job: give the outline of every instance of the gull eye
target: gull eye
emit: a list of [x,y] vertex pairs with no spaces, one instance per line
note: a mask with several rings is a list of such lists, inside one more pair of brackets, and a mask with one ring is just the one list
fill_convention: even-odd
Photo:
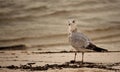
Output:
[[75,23],[75,20],[73,20],[73,23]]
[[69,26],[71,25],[69,24],[68,24]]

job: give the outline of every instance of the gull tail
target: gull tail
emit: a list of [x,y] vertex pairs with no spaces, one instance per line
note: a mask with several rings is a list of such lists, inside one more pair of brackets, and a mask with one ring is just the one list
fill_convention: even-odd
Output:
[[98,52],[109,52],[107,51],[109,50],[98,47],[95,45],[91,43],[88,45],[89,46],[85,48],[93,50],[95,51]]

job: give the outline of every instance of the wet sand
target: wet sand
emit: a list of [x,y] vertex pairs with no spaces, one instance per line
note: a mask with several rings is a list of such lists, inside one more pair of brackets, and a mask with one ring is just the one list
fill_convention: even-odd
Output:
[[[34,66],[43,66],[46,64],[61,64],[73,60],[74,54],[75,53],[46,53],[42,54],[38,52],[53,52],[70,51],[74,51],[74,49],[69,45],[67,35],[67,24],[69,19],[75,19],[78,25],[78,31],[82,32],[86,35],[98,46],[109,50],[110,51],[120,51],[120,0],[67,0],[58,0],[60,1],[52,0],[34,0],[36,1],[30,0],[0,0],[0,48],[2,49],[0,52],[0,65],[3,66],[12,66],[10,65],[20,66],[20,64],[24,65],[31,62],[35,63]],[[85,59],[84,57],[85,62],[100,63],[107,64],[116,63],[120,62],[120,52],[111,52],[107,53],[85,53]],[[58,69],[49,69],[46,71],[42,71],[45,72],[80,72],[78,71],[85,72],[115,72],[114,70],[110,70],[95,68],[90,68],[87,67],[83,68],[64,68],[60,70]],[[29,70],[14,69],[0,68],[0,72],[29,72]],[[81,54],[80,52],[77,56],[77,61],[81,61]],[[120,69],[120,65],[116,65],[118,66],[113,66],[113,68],[118,69]],[[33,72],[37,72],[39,71],[35,71]]]
[[[68,68],[64,69],[60,69],[62,70],[56,69],[52,70],[51,68],[49,71],[39,71],[42,72],[116,72],[114,71],[106,70],[93,68],[92,69],[88,68],[84,68],[76,69],[71,69]],[[4,69],[0,69],[1,72],[30,72],[29,70],[25,71],[27,70],[14,70]],[[38,71],[33,71],[36,72],[40,72]]]
[[[59,64],[57,65],[63,64],[72,60],[73,60],[74,56],[74,53],[67,53],[63,52],[59,53],[46,52],[42,53],[38,51],[1,51],[0,54],[0,63],[1,67],[10,66],[12,65],[20,67],[18,66],[23,65],[25,65],[29,63],[36,63],[32,65],[34,66],[32,67],[41,66],[45,66],[47,64],[52,65]],[[83,71],[88,72],[86,71],[105,72],[115,72],[115,70],[110,70],[106,68],[103,69],[99,68],[99,66],[100,64],[107,65],[113,64],[115,63],[119,63],[120,61],[120,52],[116,52],[104,53],[89,52],[87,52],[89,53],[85,53],[84,62],[88,62],[88,64],[86,65],[89,65],[89,62],[92,63],[96,64],[98,67],[98,68],[93,66],[93,68],[89,68],[89,66],[85,66],[79,68],[75,67],[77,68],[70,68],[68,67],[67,69],[63,67],[63,68],[59,70],[60,69],[54,68],[56,69],[48,69],[47,71],[53,72],[56,71],[60,72],[62,71],[64,72],[69,71],[73,72],[72,71],[76,72],[79,71]],[[111,66],[111,68],[120,70],[120,64],[115,65]],[[18,71],[22,72],[22,70],[24,71],[28,71],[25,69],[19,69],[15,70],[14,68],[12,69],[10,69],[11,72]],[[77,57],[77,61],[81,61],[81,53],[78,53]],[[5,68],[0,68],[0,71],[2,72],[6,71],[10,72],[9,71],[9,69]],[[40,71],[42,70],[37,70]],[[36,71],[35,69],[34,71]]]

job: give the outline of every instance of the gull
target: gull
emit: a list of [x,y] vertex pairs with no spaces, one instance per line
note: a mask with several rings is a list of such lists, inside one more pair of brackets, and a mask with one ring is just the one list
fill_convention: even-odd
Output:
[[74,61],[76,61],[76,59],[77,51],[81,51],[82,53],[82,62],[81,60],[82,64],[84,60],[83,61],[84,57],[84,52],[90,50],[92,50],[96,52],[106,52],[109,50],[101,48],[92,43],[92,42],[87,36],[82,33],[77,31],[77,23],[76,25],[75,20],[71,20],[73,21],[69,21],[68,24],[68,35],[69,41],[73,48],[75,48],[76,51],[75,52]]

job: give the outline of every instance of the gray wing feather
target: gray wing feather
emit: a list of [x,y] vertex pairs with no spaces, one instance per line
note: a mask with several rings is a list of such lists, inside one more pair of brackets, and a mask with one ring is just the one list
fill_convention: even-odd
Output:
[[86,36],[84,34],[80,33],[76,32],[78,33],[73,33],[69,38],[71,45],[77,50],[79,50],[79,48],[84,48],[88,46],[90,42],[90,39]]

